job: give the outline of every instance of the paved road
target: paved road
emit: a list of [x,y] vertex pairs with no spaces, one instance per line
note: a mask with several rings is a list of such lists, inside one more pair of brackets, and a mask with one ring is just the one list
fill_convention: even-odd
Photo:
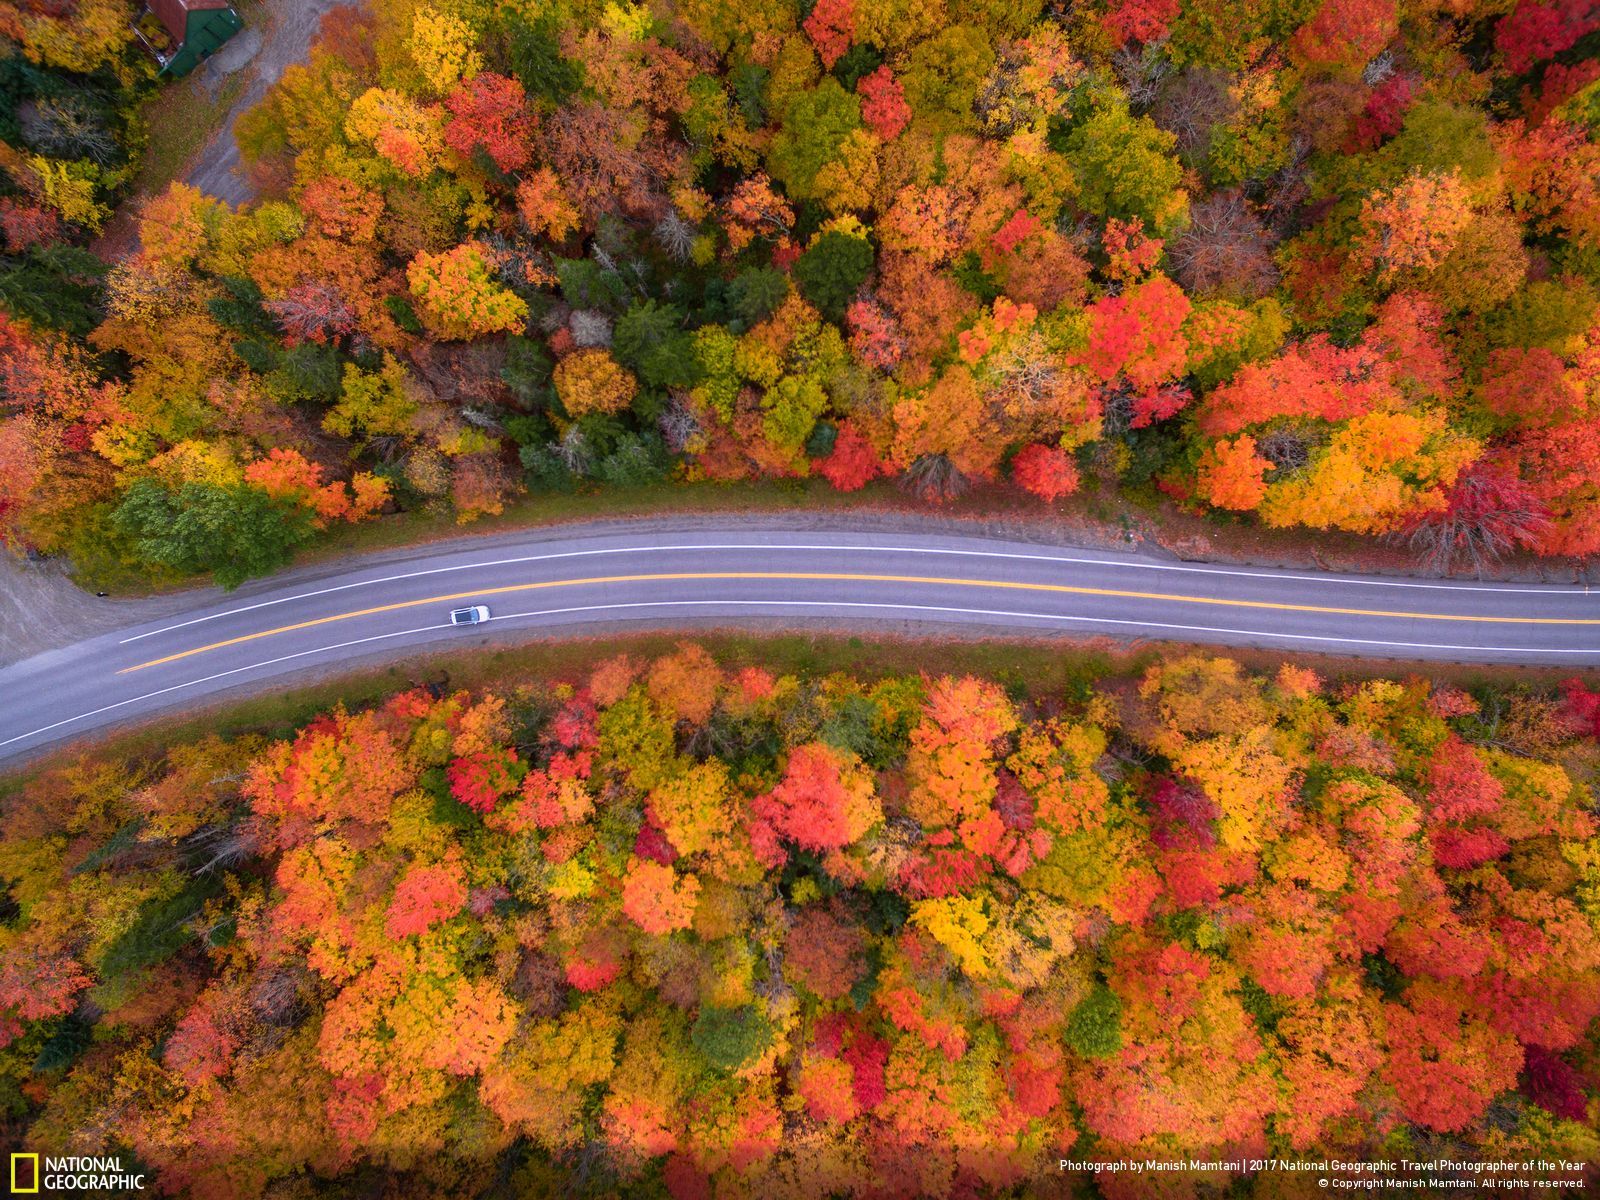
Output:
[[[1024,636],[1101,634],[1390,657],[1600,667],[1600,594],[1575,586],[1454,583],[1185,564],[1139,556],[936,533],[759,528],[731,523],[685,530],[568,527],[495,543],[456,543],[297,580],[259,583],[227,599],[211,593],[189,610],[85,639],[0,669],[0,761],[46,745],[188,706],[226,691],[259,691],[279,686],[294,672],[410,653],[423,646],[476,646],[495,640],[529,640],[564,627],[633,624],[657,627],[759,618],[855,628],[912,623]],[[489,605],[494,619],[479,630],[450,628],[447,610],[474,602]]]

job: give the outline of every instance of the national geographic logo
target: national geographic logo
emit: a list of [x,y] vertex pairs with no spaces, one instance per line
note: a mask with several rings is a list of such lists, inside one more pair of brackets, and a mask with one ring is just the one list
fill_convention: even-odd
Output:
[[125,1170],[117,1156],[97,1157],[53,1157],[32,1153],[11,1153],[9,1188],[13,1196],[47,1193],[108,1192],[143,1191],[146,1186],[144,1173]]

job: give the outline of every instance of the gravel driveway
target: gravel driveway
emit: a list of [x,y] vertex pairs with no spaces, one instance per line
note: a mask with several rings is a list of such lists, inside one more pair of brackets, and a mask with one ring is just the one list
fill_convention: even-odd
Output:
[[134,621],[156,617],[194,604],[193,594],[179,593],[136,599],[102,599],[80,589],[69,579],[60,560],[32,560],[13,556],[0,547],[0,667],[31,656]]
[[239,151],[234,136],[235,123],[240,115],[261,101],[269,87],[279,79],[287,66],[305,60],[323,14],[342,6],[342,0],[265,0],[251,24],[201,67],[199,80],[213,95],[228,76],[243,69],[251,72],[251,79],[211,142],[200,151],[183,179],[203,191],[236,206],[255,200],[254,192],[242,171]]

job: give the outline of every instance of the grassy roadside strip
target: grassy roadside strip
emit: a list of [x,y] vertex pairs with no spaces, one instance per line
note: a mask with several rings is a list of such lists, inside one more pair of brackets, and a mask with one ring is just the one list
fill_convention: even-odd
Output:
[[[804,511],[894,511],[886,501],[903,498],[891,487],[880,486],[871,493],[841,494],[817,479],[745,483],[664,483],[638,488],[562,494],[529,494],[507,505],[502,513],[459,525],[450,514],[420,510],[391,514],[358,524],[334,527],[297,552],[289,569],[337,561],[364,554],[457,538],[468,538],[584,521],[672,515],[735,513],[765,514]],[[80,564],[71,577],[85,591],[105,591],[120,598],[167,593],[205,585],[210,580],[204,575],[178,576],[108,559]]]
[[[414,510],[329,529],[295,555],[291,568],[331,563],[361,555],[458,538],[464,539],[592,521],[681,516],[806,514],[943,521],[968,530],[1104,548],[1160,546],[1184,559],[1254,566],[1396,575],[1415,573],[1408,554],[1370,538],[1299,529],[1271,530],[1242,521],[1182,514],[1168,504],[1147,503],[1136,495],[1090,488],[1056,503],[1044,503],[1004,485],[980,486],[953,502],[934,507],[908,496],[891,481],[877,481],[856,492],[843,493],[814,477],[736,482],[665,481],[647,486],[525,495],[506,505],[504,512],[460,525],[449,512]],[[161,594],[204,585],[206,577],[162,575],[108,559],[82,565],[72,576],[81,588],[122,597]],[[1511,560],[1487,579],[1574,582],[1578,565],[1567,559]]]
[[[686,639],[701,643],[725,668],[759,664],[780,674],[824,675],[842,670],[864,680],[926,671],[977,675],[998,682],[1019,698],[1079,694],[1100,681],[1137,678],[1155,661],[1191,653],[1234,658],[1255,674],[1271,674],[1287,661],[1314,669],[1330,683],[1421,676],[1474,692],[1548,689],[1575,675],[1594,680],[1600,673],[1557,667],[1550,668],[1371,659],[1139,640],[1128,644],[1111,639],[1001,639],[758,632],[689,629],[631,634],[583,635],[467,650],[434,650],[242,700],[219,700],[182,716],[164,718],[90,744],[98,756],[140,757],[212,733],[229,738],[251,733],[285,739],[313,716],[340,703],[355,710],[447,673],[450,690],[581,680],[595,663],[623,652],[645,659],[667,653]],[[81,742],[0,774],[0,799],[24,789],[33,778],[80,755]]]
[[480,518],[466,525],[458,524],[451,515],[414,511],[335,529],[296,556],[297,566],[374,551],[456,537],[501,533],[516,529],[581,521],[683,514],[760,513],[795,511],[875,511],[881,506],[906,507],[892,502],[904,499],[891,485],[878,484],[856,493],[839,493],[817,478],[737,483],[687,483],[666,481],[642,487],[559,494],[546,493],[525,496],[507,505],[501,514]]

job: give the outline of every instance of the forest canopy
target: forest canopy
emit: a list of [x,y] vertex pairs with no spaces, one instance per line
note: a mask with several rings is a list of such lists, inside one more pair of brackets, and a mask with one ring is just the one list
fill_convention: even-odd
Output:
[[[1091,0],[1087,3],[918,0],[373,3],[330,11],[306,63],[291,66],[236,130],[258,200],[234,208],[179,182],[141,206],[135,247],[96,273],[81,247],[106,221],[128,135],[108,98],[137,73],[121,0],[77,0],[75,20],[38,0],[0,0],[0,84],[19,97],[18,119],[0,125],[0,532],[13,545],[182,573],[229,561],[267,570],[320,530],[399,508],[473,518],[498,512],[519,492],[815,475],[848,492],[885,477],[934,502],[998,481],[1050,502],[1091,487],[1281,527],[1404,538],[1436,566],[1479,566],[1510,551],[1586,556],[1600,547],[1600,13],[1588,0]],[[168,510],[221,532],[212,546],[166,544],[147,517]]]
[[408,690],[358,710],[336,707],[282,736],[207,736],[143,754],[91,753],[49,768],[9,794],[0,826],[0,1090],[8,1139],[47,1153],[122,1153],[167,1191],[224,1199],[347,1194],[388,1180],[406,1194],[784,1198],[1008,1195],[1055,1172],[1057,1158],[1600,1158],[1600,845],[1591,797],[1600,765],[1600,695],[1574,681],[1553,692],[1382,679],[1338,682],[1292,664],[1265,678],[1226,658],[1174,656],[1131,678],[1066,670],[1067,684],[1033,691],[972,676],[780,673],[685,644],[660,658],[606,657],[576,675],[457,692]]

